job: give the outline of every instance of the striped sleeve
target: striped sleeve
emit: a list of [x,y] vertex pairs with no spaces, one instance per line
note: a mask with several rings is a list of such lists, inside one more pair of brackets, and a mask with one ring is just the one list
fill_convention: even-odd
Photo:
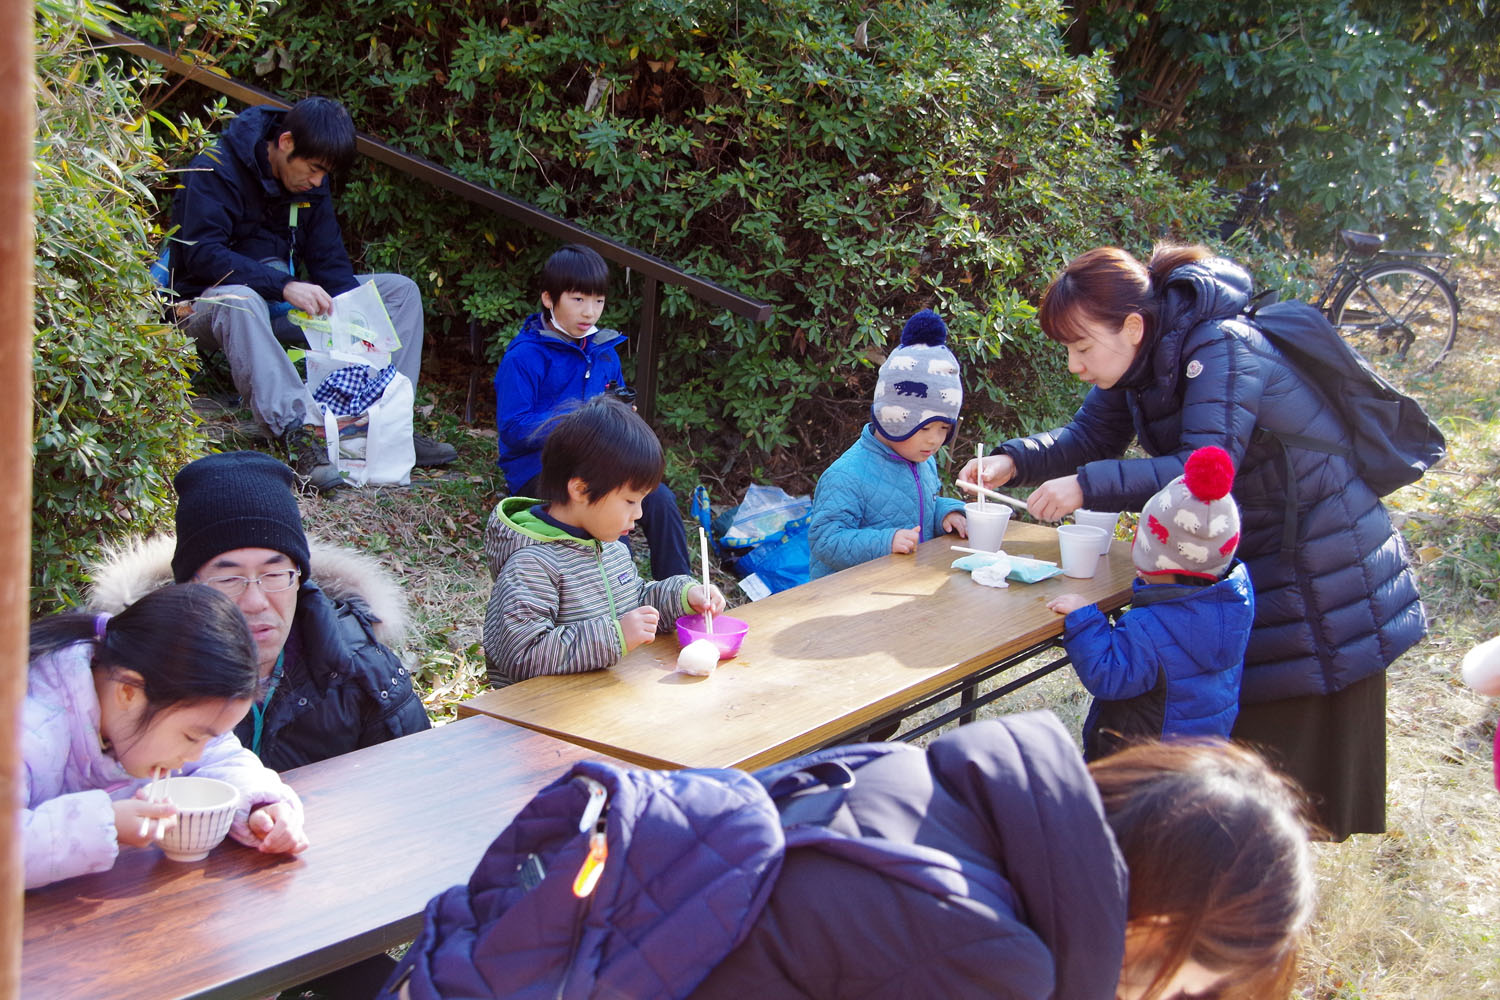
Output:
[[514,681],[542,675],[578,673],[608,668],[624,654],[623,635],[609,607],[608,594],[601,589],[587,604],[569,608],[569,621],[561,621],[562,569],[547,558],[540,546],[519,551],[506,561],[492,588],[484,629],[484,645],[490,665]]

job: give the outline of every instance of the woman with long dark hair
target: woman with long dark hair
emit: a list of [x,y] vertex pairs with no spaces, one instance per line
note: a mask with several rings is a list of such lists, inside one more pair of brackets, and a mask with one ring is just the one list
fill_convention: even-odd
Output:
[[[1242,315],[1250,299],[1252,280],[1242,268],[1197,246],[1164,246],[1145,264],[1119,248],[1096,248],[1070,263],[1046,291],[1038,314],[1043,331],[1067,349],[1070,371],[1093,387],[1070,422],[1060,429],[1003,443],[992,456],[966,464],[961,480],[1039,485],[1027,505],[1040,518],[1057,521],[1078,508],[1137,512],[1146,499],[1182,473],[1187,455],[1210,444],[1227,450],[1237,470],[1233,495],[1243,514],[1239,555],[1248,565],[1256,599],[1255,623],[1246,657],[1235,738],[1257,743],[1307,790],[1330,837],[1384,830],[1385,754],[1385,668],[1425,634],[1426,620],[1403,541],[1378,498],[1345,456],[1280,444],[1278,433],[1343,443],[1349,436],[1335,410]],[[1147,457],[1123,458],[1133,441]]]

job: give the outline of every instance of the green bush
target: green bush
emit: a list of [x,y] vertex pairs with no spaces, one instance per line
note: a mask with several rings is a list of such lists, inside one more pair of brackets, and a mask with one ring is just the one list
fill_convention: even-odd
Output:
[[[970,421],[1011,431],[1035,427],[1068,412],[1080,393],[1034,324],[1032,302],[1061,261],[1104,240],[1142,249],[1163,232],[1202,233],[1218,208],[1204,188],[1184,193],[1160,168],[1151,148],[1125,146],[1101,107],[1112,95],[1106,59],[1075,59],[1062,50],[1060,6],[1048,0],[1017,0],[1008,4],[685,0],[636,5],[563,0],[542,4],[454,4],[444,0],[367,0],[341,5],[289,0],[264,19],[255,51],[224,59],[225,69],[291,98],[316,91],[343,99],[362,128],[400,147],[774,305],[772,320],[758,326],[702,305],[674,288],[664,291],[661,427],[685,456],[731,457],[744,447],[756,465],[784,466],[826,436],[807,429],[859,419],[873,386],[874,368],[908,314],[929,305],[945,314],[969,371]],[[352,245],[363,245],[367,266],[396,267],[425,284],[431,326],[472,314],[490,325],[492,359],[535,303],[533,277],[554,243],[434,194],[383,168],[362,164],[345,183],[340,206]],[[638,309],[639,279],[622,275],[605,318],[628,329]],[[172,23],[142,15],[134,27],[168,36]]]
[[1500,151],[1500,96],[1493,77],[1500,45],[1500,18],[1482,2],[1376,3],[1369,0],[1312,0],[1292,6],[1244,0],[1223,4],[1168,0],[1147,7],[1125,0],[1076,4],[1078,19],[1072,40],[1080,51],[1113,51],[1120,84],[1122,120],[1155,136],[1172,151],[1179,169],[1236,187],[1265,171],[1274,174],[1282,189],[1272,207],[1304,246],[1326,250],[1340,228],[1378,229],[1407,245],[1429,242],[1483,252],[1500,241],[1500,214],[1491,185],[1475,180]]
[[[178,467],[206,450],[189,401],[189,375],[197,359],[183,337],[164,324],[148,268],[164,235],[153,221],[155,206],[151,191],[161,169],[149,120],[140,110],[138,96],[149,78],[92,50],[86,29],[104,30],[105,8],[88,0],[39,0],[35,32],[36,53],[34,427],[31,600],[33,613],[48,613],[80,602],[83,566],[105,543],[171,523],[171,479]],[[163,129],[169,142],[189,134]]]

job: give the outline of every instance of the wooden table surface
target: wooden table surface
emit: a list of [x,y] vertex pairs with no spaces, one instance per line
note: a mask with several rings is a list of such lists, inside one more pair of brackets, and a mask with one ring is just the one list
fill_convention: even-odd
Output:
[[[1129,601],[1134,570],[1128,542],[1116,541],[1092,579],[1057,578],[999,589],[974,584],[967,572],[952,569],[954,536],[924,542],[913,556],[886,556],[730,611],[751,625],[741,652],[704,679],[674,672],[679,646],[673,633],[635,649],[609,670],[573,675],[540,677],[481,694],[459,706],[460,715],[479,713],[510,721],[644,766],[761,767],[819,747],[1001,659],[1044,644],[1061,634],[1063,618],[1045,607],[1050,598],[1072,590],[1112,611]],[[1054,528],[1013,521],[1006,534],[1005,551],[1055,561],[1060,557]]]
[[287,772],[283,777],[304,799],[310,848],[294,858],[263,855],[228,840],[200,863],[168,861],[156,848],[124,849],[111,871],[69,879],[25,894],[21,996],[46,1000],[84,998],[262,997],[412,939],[429,897],[467,879],[486,847],[534,793],[576,761],[601,755],[489,718],[467,719]]

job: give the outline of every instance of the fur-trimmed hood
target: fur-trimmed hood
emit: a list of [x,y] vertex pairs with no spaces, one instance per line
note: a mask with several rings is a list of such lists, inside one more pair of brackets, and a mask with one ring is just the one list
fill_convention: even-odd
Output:
[[[377,641],[398,650],[404,642],[408,625],[408,606],[403,590],[377,559],[352,549],[309,538],[311,578],[332,601],[356,599],[368,607]],[[171,560],[176,544],[174,534],[163,534],[131,540],[106,551],[100,560],[90,566],[89,606],[92,610],[117,613],[147,593],[173,582]]]

